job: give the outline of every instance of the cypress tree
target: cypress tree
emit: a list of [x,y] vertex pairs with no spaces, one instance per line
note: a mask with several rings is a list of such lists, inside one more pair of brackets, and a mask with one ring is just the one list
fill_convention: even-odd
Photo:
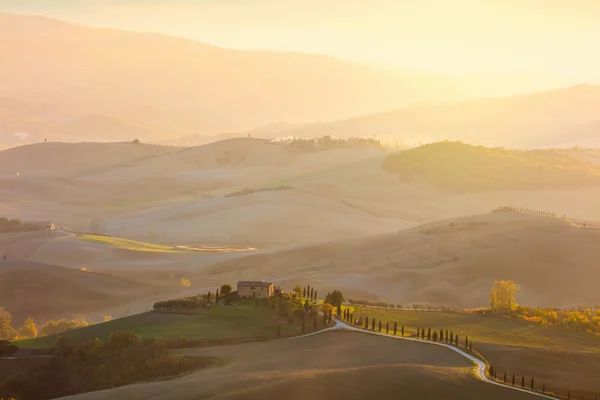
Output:
[[371,330],[374,331],[375,331],[375,319],[374,318],[372,319],[372,323]]
[[313,300],[314,294],[314,290],[315,289],[311,288],[310,293],[310,299]]
[[402,337],[404,337],[404,334],[405,330],[403,325],[402,324],[401,333]]
[[317,292],[315,289],[314,296],[314,300],[316,301],[318,297]]
[[444,329],[440,330],[440,342],[444,342],[444,330],[442,330]]
[[421,330],[421,337],[424,341],[425,337],[425,332],[424,328],[422,329]]
[[303,290],[303,298],[307,297],[306,296],[306,287],[304,287]]
[[507,376],[505,372],[504,375],[504,379],[503,381],[505,384],[507,380]]
[[340,318],[342,313],[341,308],[341,304],[338,304],[337,307],[337,313]]
[[390,329],[389,324],[389,322],[387,322],[386,325],[386,333],[389,334],[389,329],[390,331],[389,327]]
[[428,328],[427,336],[427,340],[431,340],[431,328]]
[[354,316],[352,312],[350,315],[350,320],[353,325],[354,323]]
[[452,331],[450,334],[450,344],[453,344],[454,342],[454,335]]
[[304,297],[308,297],[310,294],[311,289],[310,285],[308,285],[306,291],[306,296]]
[[218,300],[219,298],[219,288],[216,289],[215,300]]
[[381,334],[382,330],[382,322],[380,319],[379,324],[378,328],[379,326],[379,331]]
[[546,387],[544,383],[543,385],[542,392],[545,393],[545,392]]
[[514,387],[515,383],[515,374],[513,374],[512,379],[512,384]]
[[473,350],[472,349],[473,343],[471,340],[469,346],[469,351],[472,352]]
[[416,334],[417,339],[420,338],[420,330],[421,329],[417,328],[417,336]]
[[448,332],[448,331],[446,328],[445,335],[445,342],[448,343],[448,335],[449,337]]
[[437,331],[434,331],[432,335],[432,340],[435,342],[437,342],[438,338],[438,334]]
[[532,377],[531,380],[531,389],[533,392],[534,388],[534,377]]
[[458,344],[459,340],[458,335],[456,335],[455,338],[455,346],[458,347]]
[[394,329],[393,327],[394,331],[393,329],[394,333],[394,336],[398,335],[397,334],[397,323],[395,320],[394,325]]
[[365,317],[365,329],[368,330],[369,322],[369,318],[367,317],[369,316]]
[[465,345],[465,350],[468,349],[468,336],[466,336],[465,339],[465,343],[464,347]]
[[525,381],[525,377],[523,375],[522,378],[521,387],[524,388]]

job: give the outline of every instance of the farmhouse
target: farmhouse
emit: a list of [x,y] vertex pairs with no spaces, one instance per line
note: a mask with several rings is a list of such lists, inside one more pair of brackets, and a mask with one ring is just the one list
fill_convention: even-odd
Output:
[[273,295],[274,291],[274,287],[273,283],[268,282],[264,281],[239,281],[237,285],[237,292],[240,297],[261,298],[267,298]]

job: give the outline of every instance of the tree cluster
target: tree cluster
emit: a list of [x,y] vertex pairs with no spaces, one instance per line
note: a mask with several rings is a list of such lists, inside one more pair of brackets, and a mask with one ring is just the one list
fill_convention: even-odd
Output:
[[105,342],[97,339],[81,344],[76,344],[63,337],[58,338],[54,347],[55,358],[51,359],[49,363],[35,367],[26,374],[19,374],[3,382],[0,388],[0,393],[17,398],[46,399],[105,389],[153,379],[153,378],[177,375],[211,363],[213,359],[193,357],[176,357],[168,354],[164,345],[153,340],[143,341],[132,332],[120,331],[112,333]]

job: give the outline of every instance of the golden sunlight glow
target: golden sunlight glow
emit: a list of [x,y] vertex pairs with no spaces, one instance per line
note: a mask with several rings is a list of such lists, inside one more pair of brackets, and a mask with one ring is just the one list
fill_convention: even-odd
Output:
[[482,74],[543,74],[559,76],[579,82],[600,82],[600,54],[597,49],[600,38],[600,2],[593,0],[560,1],[556,0],[432,0],[428,1],[396,0],[347,1],[240,0],[114,1],[88,1],[85,6],[59,5],[67,2],[40,2],[34,11],[31,1],[27,9],[15,4],[5,6],[9,12],[34,12],[79,23],[182,36],[219,46],[246,49],[264,49],[329,54],[348,59],[400,68],[451,75]]

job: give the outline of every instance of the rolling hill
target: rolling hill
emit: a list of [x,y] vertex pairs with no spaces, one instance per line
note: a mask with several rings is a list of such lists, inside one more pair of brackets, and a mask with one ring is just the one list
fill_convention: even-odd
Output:
[[437,142],[388,156],[382,165],[383,169],[396,175],[402,180],[423,180],[440,189],[458,192],[472,192],[489,190],[573,188],[600,185],[600,168],[598,164],[563,150],[541,150],[519,151],[500,148],[486,148],[482,146],[477,147],[458,142]]
[[103,312],[110,314],[110,310],[121,305],[142,297],[150,297],[152,293],[152,288],[127,280],[109,275],[88,272],[47,264],[28,261],[9,260],[0,261],[0,305],[13,315],[14,326],[20,326],[27,317],[32,317],[39,323],[52,319],[69,318],[76,314],[81,314],[96,317]]
[[577,145],[584,147],[600,147],[599,135],[585,135],[596,130],[599,121],[598,112],[600,108],[600,86],[580,85],[550,91],[506,97],[477,99],[451,103],[437,102],[419,104],[403,108],[332,122],[309,124],[292,129],[279,131],[280,135],[310,137],[328,135],[345,137],[350,136],[394,135],[403,140],[406,145],[415,145],[420,142],[427,143],[445,140],[457,140],[480,145],[525,148],[534,148],[554,146]]
[[493,213],[484,215],[465,217],[431,223],[390,234],[265,254],[259,254],[219,263],[198,273],[198,280],[203,274],[222,281],[255,277],[258,270],[262,279],[271,279],[289,287],[297,283],[307,284],[326,291],[338,288],[349,297],[377,298],[400,304],[407,302],[465,307],[478,307],[488,305],[490,289],[496,279],[510,279],[522,286],[518,299],[525,305],[568,307],[599,304],[600,299],[593,287],[600,276],[595,260],[600,256],[596,243],[600,238],[600,230],[572,223],[568,220],[530,216],[514,213]]

